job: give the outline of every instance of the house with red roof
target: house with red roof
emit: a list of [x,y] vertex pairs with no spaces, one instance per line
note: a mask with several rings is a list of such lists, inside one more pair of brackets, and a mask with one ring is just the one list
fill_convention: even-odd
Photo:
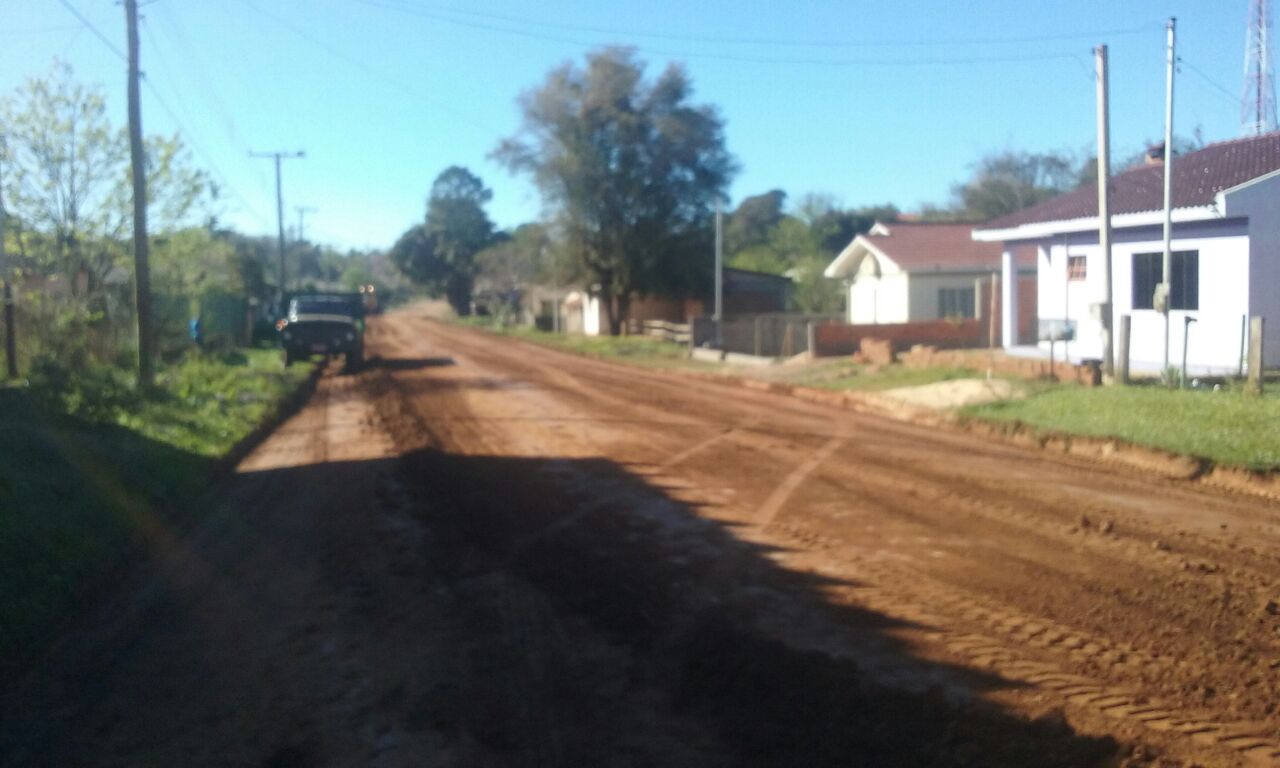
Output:
[[[972,223],[876,222],[868,232],[856,236],[826,268],[824,276],[846,280],[848,294],[847,311],[850,324],[884,324],[987,317],[992,276],[1001,272],[1001,244],[974,240]],[[1025,249],[1016,268],[1023,287],[1022,319],[1018,341],[1034,341],[1036,314],[1034,303],[1036,265],[1034,249]]]
[[[1189,367],[1201,373],[1235,372],[1240,361],[1246,315],[1267,317],[1271,331],[1264,348],[1264,359],[1280,362],[1280,132],[1212,144],[1173,159],[1171,181],[1171,271],[1168,360],[1180,362],[1185,337]],[[974,241],[1001,247],[1003,274],[1022,271],[1021,250],[1034,250],[1038,292],[1036,304],[1041,328],[1074,326],[1075,337],[1068,348],[1071,358],[1102,358],[1105,286],[1096,185],[1089,185],[979,226],[973,232]],[[1165,358],[1165,320],[1157,308],[1156,287],[1163,281],[1163,147],[1149,153],[1146,163],[1112,176],[1109,190],[1112,230],[1112,320],[1126,314],[1131,317],[1130,360],[1134,369],[1159,370]],[[1017,288],[1003,296],[1002,321],[1008,327],[1018,303]]]

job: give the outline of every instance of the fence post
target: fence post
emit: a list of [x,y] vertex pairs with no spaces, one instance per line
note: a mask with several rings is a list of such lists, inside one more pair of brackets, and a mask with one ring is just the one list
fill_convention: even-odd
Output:
[[995,349],[998,343],[999,323],[999,298],[997,293],[998,289],[998,278],[996,273],[992,273],[990,277],[990,292],[988,304],[988,324],[989,348]]
[[1252,316],[1250,324],[1248,373],[1249,383],[1247,390],[1254,394],[1261,394],[1263,381],[1262,375],[1263,365],[1264,316]]
[[808,320],[806,330],[806,349],[809,359],[812,360],[817,357],[816,350],[816,342],[815,323]]
[[1248,327],[1248,315],[1242,315],[1240,343],[1240,349],[1238,361],[1237,379],[1244,379],[1245,362],[1247,351]]
[[1124,314],[1119,317],[1119,321],[1116,342],[1116,374],[1120,383],[1126,385],[1130,383],[1130,343],[1131,315]]

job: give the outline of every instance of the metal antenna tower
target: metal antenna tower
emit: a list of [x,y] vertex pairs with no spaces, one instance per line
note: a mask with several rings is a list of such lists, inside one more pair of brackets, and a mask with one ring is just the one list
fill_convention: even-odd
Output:
[[1270,41],[1271,18],[1268,0],[1250,0],[1249,25],[1245,48],[1244,90],[1241,103],[1242,134],[1247,135],[1258,135],[1276,130],[1277,126],[1276,100]]

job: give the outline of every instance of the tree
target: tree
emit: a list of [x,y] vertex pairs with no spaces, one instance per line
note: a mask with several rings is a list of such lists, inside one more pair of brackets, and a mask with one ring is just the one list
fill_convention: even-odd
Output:
[[986,155],[975,164],[972,178],[953,187],[953,204],[947,216],[938,217],[980,221],[985,221],[1023,209],[1075,188],[1079,183],[1082,167],[1071,152],[1032,153],[1023,151],[1007,150]]
[[643,64],[629,48],[607,48],[587,55],[585,69],[567,63],[551,71],[541,86],[524,94],[519,101],[523,117],[520,133],[502,142],[492,155],[515,173],[528,173],[542,193],[545,205],[554,215],[570,260],[601,292],[612,334],[619,334],[633,294],[687,294],[698,290],[710,277],[711,209],[736,168],[724,145],[723,122],[712,106],[690,104],[691,84],[683,68],[671,63],[655,81],[645,81]]
[[736,254],[749,248],[766,244],[769,239],[771,231],[782,218],[786,195],[784,191],[775,189],[762,194],[744,198],[728,217],[724,227],[724,248],[727,253]]
[[[124,241],[132,222],[131,191],[128,167],[128,142],[125,132],[110,125],[101,87],[78,84],[69,65],[57,62],[50,77],[29,79],[0,109],[0,121],[10,149],[12,169],[6,176],[8,205],[25,226],[44,234],[47,248],[37,255],[43,272],[63,274],[79,293],[80,275],[84,276],[84,291],[90,298],[98,292],[108,272],[125,261],[128,251]],[[179,227],[212,190],[206,174],[192,167],[180,139],[151,136],[146,139],[149,217],[158,233]]]
[[442,286],[445,296],[457,314],[461,316],[469,315],[475,272],[474,257],[494,240],[494,227],[483,207],[492,199],[492,193],[479,178],[463,167],[453,166],[442,172],[433,183],[428,203],[425,231],[432,240],[441,273],[433,276],[433,280]]
[[494,243],[476,255],[478,275],[490,289],[506,292],[537,284],[556,283],[563,277],[556,261],[557,251],[546,227],[538,223],[521,224],[514,232],[497,237]]

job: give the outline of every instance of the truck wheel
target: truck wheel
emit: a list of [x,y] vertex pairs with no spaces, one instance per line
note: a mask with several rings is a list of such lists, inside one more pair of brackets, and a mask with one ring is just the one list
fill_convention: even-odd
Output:
[[347,372],[358,372],[363,366],[364,360],[362,347],[359,347],[347,352],[345,356],[345,361]]

